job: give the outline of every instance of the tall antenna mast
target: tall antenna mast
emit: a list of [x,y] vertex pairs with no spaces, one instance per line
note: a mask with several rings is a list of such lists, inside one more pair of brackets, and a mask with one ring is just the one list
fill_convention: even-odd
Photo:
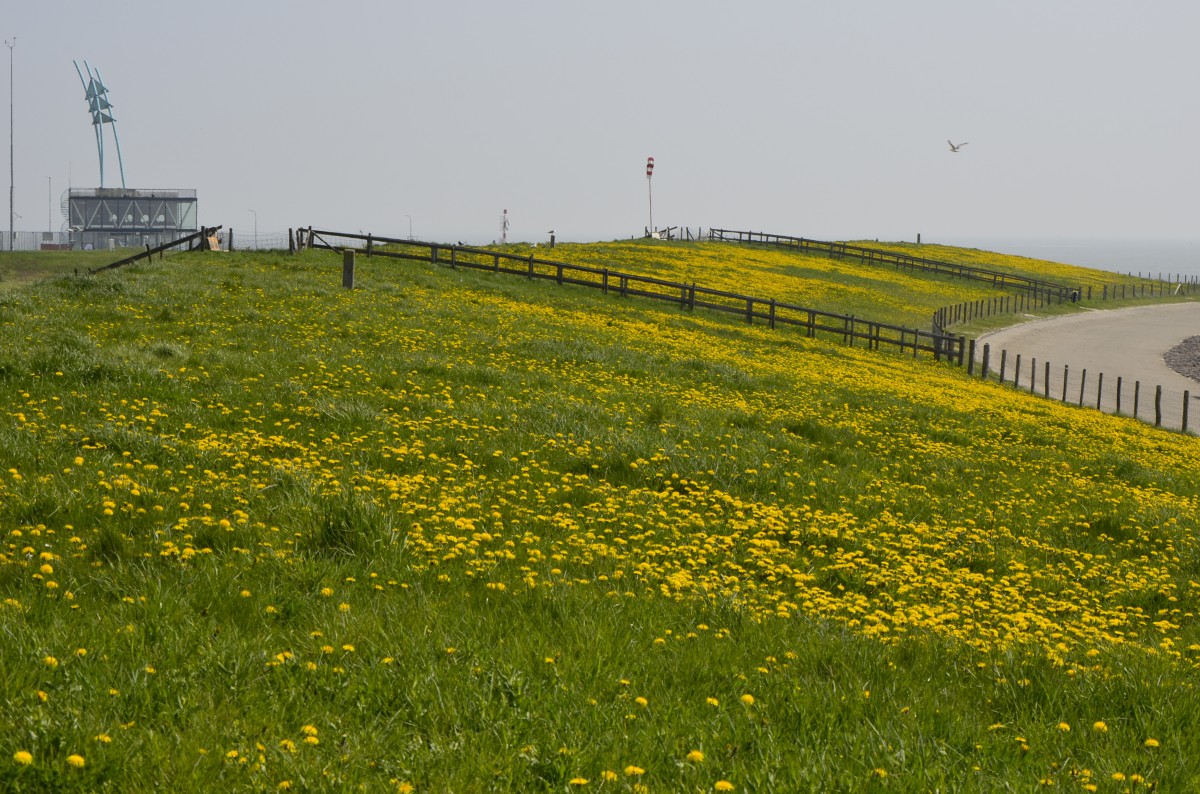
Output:
[[15,185],[13,129],[13,51],[16,41],[15,35],[10,43],[5,39],[5,43],[10,50],[10,215],[9,238],[9,250],[15,250],[14,214],[15,215],[14,205]]
[[108,89],[104,86],[98,70],[92,70],[85,60],[85,68],[88,78],[84,80],[84,75],[77,63],[73,62],[85,91],[85,98],[88,102],[97,142],[100,171],[100,187],[104,187],[104,147],[103,124],[110,124],[117,153],[121,180],[123,189],[126,187],[122,160],[116,128],[116,121],[111,112],[112,106],[107,97]]
[[509,221],[507,209],[504,209],[502,219],[502,229],[501,244],[507,244],[507,233],[509,229]]

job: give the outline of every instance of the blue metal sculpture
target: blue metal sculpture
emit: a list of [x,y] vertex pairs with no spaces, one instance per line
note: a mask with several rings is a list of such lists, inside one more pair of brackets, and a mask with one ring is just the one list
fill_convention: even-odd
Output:
[[108,90],[102,82],[98,70],[92,70],[85,60],[86,80],[77,63],[73,62],[85,90],[85,97],[88,102],[97,142],[100,171],[100,187],[104,188],[104,139],[102,125],[110,124],[117,154],[123,190],[125,187],[125,180],[121,155],[115,120],[111,113],[112,106],[107,97]]

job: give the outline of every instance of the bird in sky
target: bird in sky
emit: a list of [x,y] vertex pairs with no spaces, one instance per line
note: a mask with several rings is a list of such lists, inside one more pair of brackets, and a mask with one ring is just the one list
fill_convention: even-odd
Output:
[[964,142],[956,145],[949,140],[946,141],[949,145],[951,153],[958,153],[962,146],[968,145],[968,142]]

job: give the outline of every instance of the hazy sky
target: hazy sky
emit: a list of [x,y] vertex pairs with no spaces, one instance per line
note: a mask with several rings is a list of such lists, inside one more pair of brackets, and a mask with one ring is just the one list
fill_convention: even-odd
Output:
[[[813,237],[950,240],[973,237],[1196,237],[1200,208],[1199,2],[1086,0],[766,2],[337,2],[123,0],[118,3],[1,0],[0,38],[14,37],[16,229],[45,230],[51,183],[56,230],[60,194],[67,186],[94,187],[100,182],[95,140],[73,58],[99,69],[114,103],[128,187],[197,189],[201,222],[250,230],[254,208],[262,233],[303,225],[406,236],[410,217],[416,238],[480,242],[498,238],[502,209],[511,213],[510,239],[538,241],[553,227],[561,239],[610,239],[639,233],[648,222],[645,159],[654,155],[654,223],[748,228]],[[106,186],[120,186],[111,140],[106,153]],[[947,140],[970,144],[951,154]]]

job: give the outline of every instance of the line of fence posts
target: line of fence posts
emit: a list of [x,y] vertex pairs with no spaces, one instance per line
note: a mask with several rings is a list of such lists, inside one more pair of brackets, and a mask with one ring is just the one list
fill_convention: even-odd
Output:
[[1094,290],[1092,285],[1076,288],[1066,293],[1038,289],[1015,294],[962,302],[937,309],[933,316],[934,331],[943,332],[950,326],[967,323],[979,318],[1007,314],[1020,314],[1054,304],[1058,305],[1083,298],[1090,301],[1096,299],[1102,301],[1174,296],[1189,296],[1199,292],[1200,277],[1179,275],[1174,280],[1147,281],[1139,284],[1122,284],[1102,285]]
[[[530,279],[548,278],[562,284],[568,281],[574,284],[599,287],[607,294],[612,276],[619,279],[619,294],[624,297],[630,294],[670,300],[692,311],[697,304],[696,294],[718,295],[745,301],[744,315],[748,324],[763,318],[773,330],[778,322],[803,326],[811,339],[817,331],[839,333],[845,344],[852,346],[856,338],[865,340],[869,349],[878,349],[883,340],[905,352],[908,329],[862,320],[851,315],[835,315],[766,299],[738,295],[680,283],[670,282],[618,272],[537,259],[532,253],[527,256],[364,235],[324,232],[316,232],[309,226],[289,230],[289,252],[317,247],[343,251],[343,287],[352,288],[354,284],[354,249],[313,243],[322,234],[366,241],[365,254],[425,261],[525,275]],[[977,340],[937,332],[938,320],[947,317],[946,309],[935,312],[935,333],[929,334],[935,358],[966,368],[968,376],[974,376]],[[1032,300],[1043,306],[1053,298],[1048,294],[1034,293],[1030,295],[1006,296],[1004,305],[998,299],[962,304],[964,311],[953,316],[977,316],[970,313],[998,306],[1026,306]],[[429,248],[428,258],[375,250],[376,242],[405,244]],[[628,287],[631,281],[671,287],[679,297],[675,298]],[[980,378],[987,380],[992,372],[990,344],[984,343],[980,357]],[[601,281],[596,285],[574,277],[565,279],[564,270],[601,274]],[[1188,433],[1190,392],[1184,390],[1180,431]],[[1049,400],[1051,387],[1051,362],[1045,360],[1042,381],[1042,395]],[[781,320],[777,314],[781,307],[807,313],[807,320]],[[1155,427],[1162,427],[1162,385],[1157,385],[1155,395]],[[485,254],[491,258],[491,265],[459,260],[460,251],[473,254]],[[1037,394],[1038,361],[1034,358],[1030,361],[1029,393]],[[997,380],[1002,383],[1007,381],[1008,350],[1002,349]],[[1067,403],[1070,372],[1070,365],[1064,365],[1061,402]],[[1103,372],[1097,378],[1096,409],[1103,410]],[[842,320],[840,328],[819,325],[816,321],[818,315]],[[1134,381],[1133,417],[1139,417],[1140,381]],[[1118,377],[1114,411],[1119,414],[1121,410],[1123,379]],[[1021,357],[1018,353],[1015,359],[1013,386],[1020,389]],[[1087,370],[1082,369],[1078,405],[1082,407],[1085,397]],[[520,270],[500,267],[501,259],[520,260],[523,266]],[[912,328],[914,357],[920,352],[920,332]],[[880,336],[884,327],[900,331],[899,340]],[[535,264],[555,268],[554,275],[535,273]],[[729,307],[701,301],[701,307],[730,311]],[[767,313],[755,311],[755,304],[767,306]],[[868,324],[865,332],[857,329],[859,321]],[[441,258],[441,249],[448,249],[449,260]]]
[[[810,339],[818,333],[839,337],[850,347],[860,340],[870,349],[879,349],[885,344],[916,357],[922,351],[930,352],[936,360],[962,361],[965,338],[905,327],[783,303],[773,299],[749,296],[660,279],[587,266],[537,259],[534,254],[520,255],[491,250],[349,233],[314,230],[311,226],[289,229],[289,250],[298,251],[315,248],[337,251],[355,250],[366,255],[422,261],[430,263],[500,272],[601,289],[608,294],[611,279],[619,279],[619,291],[622,298],[630,295],[671,302],[689,310],[697,307],[743,315],[747,323],[764,322],[773,330],[781,324],[802,327]],[[363,248],[326,242],[325,237],[366,243]],[[413,247],[427,251],[424,255],[410,252]],[[501,267],[501,261],[521,264]]]
[[[990,343],[984,343],[979,351],[980,369],[979,378],[986,381],[993,372],[990,366],[991,348]],[[1189,421],[1191,390],[1183,390],[1179,430],[1183,433],[1190,433]],[[1161,428],[1164,420],[1163,401],[1163,388],[1160,384],[1155,386],[1154,403],[1154,426]],[[1088,369],[1080,368],[1077,406],[1084,407],[1087,394]],[[1095,410],[1104,411],[1104,372],[1096,374]],[[1124,381],[1121,376],[1116,376],[1113,414],[1122,415],[1122,400]],[[1069,364],[1064,364],[1062,371],[1062,386],[1060,402],[1068,404],[1071,369]],[[1033,357],[1030,362],[1028,393],[1037,394],[1038,361]],[[1051,362],[1045,360],[1042,387],[1043,397],[1051,399]],[[997,383],[1006,384],[1008,351],[1001,348],[999,370],[996,374]],[[1133,406],[1131,416],[1139,419],[1141,383],[1135,379],[1133,390]],[[1011,384],[1014,389],[1021,389],[1021,377],[1022,357],[1017,353]],[[969,356],[972,360],[976,357],[976,340],[969,340],[967,347]],[[974,376],[973,361],[967,367],[968,376]]]

